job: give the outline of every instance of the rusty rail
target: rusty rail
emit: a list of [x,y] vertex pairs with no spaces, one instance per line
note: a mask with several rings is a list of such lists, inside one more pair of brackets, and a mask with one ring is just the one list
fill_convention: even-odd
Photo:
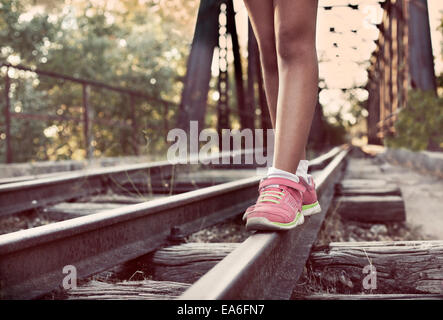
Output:
[[289,299],[296,282],[301,274],[308,258],[312,246],[315,241],[333,196],[334,190],[334,183],[340,178],[347,154],[350,150],[346,149],[338,153],[334,158],[321,172],[316,181],[319,200],[322,208],[322,212],[306,219],[305,223],[293,230],[285,232],[257,232],[251,236],[187,290],[180,298],[184,300],[214,300],[237,299]]

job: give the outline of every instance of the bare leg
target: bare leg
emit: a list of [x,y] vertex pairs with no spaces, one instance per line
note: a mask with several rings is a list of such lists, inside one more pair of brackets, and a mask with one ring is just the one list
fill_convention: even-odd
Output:
[[311,125],[317,100],[318,76],[318,65],[315,42],[316,30],[317,0],[274,0],[274,25],[276,37],[276,46],[278,62],[279,86],[276,119],[274,167],[290,172],[295,172],[299,162],[305,155],[305,148]]
[[276,43],[274,24],[274,7],[273,0],[244,0],[255,36],[256,36],[259,48],[261,64],[266,96],[268,107],[273,128],[275,128],[276,120],[276,115],[279,81],[277,58]]
[[[315,59],[315,67],[305,65],[302,56],[292,63],[289,60],[289,53],[297,56],[297,47],[303,48],[311,46],[315,52],[315,27],[317,0],[244,0],[252,26],[258,42],[266,95],[272,124],[274,129],[276,128],[276,117],[280,78],[278,60],[282,61],[280,69],[287,69],[286,64],[292,64],[290,69],[297,68],[297,77],[301,74],[302,80],[298,79],[299,83],[304,81],[303,74],[306,69],[310,70],[317,74],[317,80],[315,80],[315,92],[317,92],[318,79],[317,62]],[[310,29],[311,36],[309,42],[300,44],[307,35],[300,34],[299,37],[293,37],[295,33],[301,32],[300,28]],[[306,133],[305,142],[301,155],[299,159],[294,159],[295,163],[302,159],[306,159],[306,150],[305,150],[309,128]],[[277,41],[280,48],[288,52],[282,60],[277,53]],[[293,7],[297,7],[298,14],[294,14],[292,11],[281,14],[287,6]],[[304,16],[304,11],[303,6],[311,7],[311,14],[300,19],[298,16]],[[285,34],[283,28],[290,29],[286,32],[293,34],[288,36]],[[286,38],[293,43],[281,44]],[[303,23],[311,17],[311,21],[307,25]],[[305,121],[305,124],[311,125],[309,121]],[[292,21],[296,18],[300,20],[297,22]],[[281,2],[296,2],[287,4]],[[287,21],[282,22],[285,16]],[[300,93],[294,92],[294,96]],[[276,32],[279,39],[276,39]],[[297,105],[296,100],[293,105]],[[285,71],[286,74],[291,71]]]

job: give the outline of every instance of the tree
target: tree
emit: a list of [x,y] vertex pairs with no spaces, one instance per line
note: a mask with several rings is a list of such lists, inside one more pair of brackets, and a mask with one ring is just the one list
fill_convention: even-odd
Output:
[[[86,79],[98,80],[113,85],[140,91],[154,98],[150,101],[138,98],[134,99],[139,127],[139,142],[146,135],[150,149],[163,148],[166,135],[163,131],[165,122],[175,116],[176,109],[174,104],[167,106],[154,102],[160,98],[178,103],[180,96],[192,34],[197,4],[196,0],[183,2],[174,0],[157,1],[124,0],[94,4],[87,0],[59,1],[44,1],[0,0],[0,61],[16,63]],[[83,158],[85,154],[81,124],[73,121],[25,121],[13,118],[13,144],[15,161],[76,158]],[[13,84],[10,94],[14,112],[29,112],[81,118],[82,90],[80,85],[52,78],[10,71]],[[90,103],[96,120],[101,121],[93,125],[95,155],[114,156],[132,154],[130,126],[131,122],[130,97],[102,89],[90,88]],[[103,125],[105,119],[120,123],[126,122],[127,126]],[[31,135],[34,139],[25,139]]]

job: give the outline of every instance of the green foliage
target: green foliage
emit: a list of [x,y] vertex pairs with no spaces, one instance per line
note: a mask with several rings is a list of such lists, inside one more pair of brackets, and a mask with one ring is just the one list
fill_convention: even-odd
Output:
[[[410,90],[408,98],[408,106],[400,111],[395,124],[395,134],[385,138],[385,142],[389,147],[398,148],[407,148],[415,151],[422,150],[426,150],[443,151],[443,98],[430,91],[428,92],[417,90]],[[443,87],[443,73],[436,78],[438,93]],[[438,30],[443,33],[443,17]]]
[[23,1],[13,0],[0,0],[0,59],[3,61],[14,55],[20,56],[21,60],[26,63],[39,61],[44,56],[45,50],[45,44],[54,37],[57,26],[49,22],[49,18],[47,14],[35,15],[31,20],[24,20],[23,15],[24,9]]
[[386,142],[389,147],[398,148],[407,148],[415,151],[422,150],[443,150],[443,98],[438,96],[433,92],[429,92],[417,90],[411,90],[409,94],[407,107],[403,109],[399,112],[397,121],[395,123],[395,132],[394,136],[386,138]]
[[[11,144],[15,162],[22,162],[39,157],[43,159],[47,159],[45,150],[50,145],[51,141],[43,134],[38,134],[43,132],[50,123],[46,121],[25,118],[23,119],[13,119],[11,129]],[[14,95],[15,99],[11,101],[11,109],[36,115],[36,116],[44,114],[46,111],[45,94],[35,90],[31,80],[28,81],[12,82],[11,89]]]
[[[155,1],[124,0],[98,3],[84,0],[74,1],[56,0],[52,1],[10,0],[0,0],[0,62],[17,63],[80,78],[95,80],[122,87],[143,92],[153,98],[179,102],[182,88],[181,80],[185,73],[186,61],[192,36],[193,22],[198,2],[194,0],[184,2],[176,0]],[[34,119],[25,120],[14,117],[12,123],[14,161],[53,160],[84,157],[85,153],[82,123],[78,121],[45,121]],[[11,69],[9,73],[12,82],[10,95],[12,112],[27,112],[62,116],[68,119],[82,119],[82,87],[78,84],[53,78],[15,71]],[[89,104],[96,121],[93,126],[95,156],[110,156],[129,155],[134,153],[131,128],[132,119],[129,96],[91,87]],[[165,120],[173,122],[177,109],[177,104],[165,105],[135,97],[134,103],[138,128],[137,138],[140,145],[149,144],[146,152],[155,153],[165,142]],[[0,156],[4,156],[4,144],[1,140]],[[46,128],[51,128],[52,135],[43,134]],[[0,77],[5,76],[6,68],[0,70]],[[4,87],[0,85],[0,96],[4,95]],[[4,108],[4,99],[0,99],[0,108]],[[0,135],[4,127],[0,122]]]

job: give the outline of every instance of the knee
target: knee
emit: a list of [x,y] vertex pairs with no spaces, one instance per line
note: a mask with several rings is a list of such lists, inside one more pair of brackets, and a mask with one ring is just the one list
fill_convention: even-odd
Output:
[[266,43],[259,43],[260,53],[260,60],[263,68],[265,72],[269,72],[270,73],[274,72],[278,72],[278,68],[277,55],[275,43],[274,41],[270,41]]
[[311,61],[316,58],[315,34],[306,30],[303,28],[297,28],[279,27],[277,35],[277,53],[278,57],[282,63],[302,63],[304,64]]

